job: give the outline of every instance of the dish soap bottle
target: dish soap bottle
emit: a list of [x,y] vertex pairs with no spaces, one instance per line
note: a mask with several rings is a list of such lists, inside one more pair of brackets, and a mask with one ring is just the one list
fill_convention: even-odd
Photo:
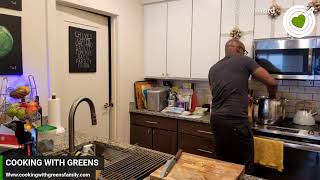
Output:
[[93,145],[94,144],[87,144],[89,145],[84,145],[82,149],[81,156],[94,156],[95,154],[92,149]]

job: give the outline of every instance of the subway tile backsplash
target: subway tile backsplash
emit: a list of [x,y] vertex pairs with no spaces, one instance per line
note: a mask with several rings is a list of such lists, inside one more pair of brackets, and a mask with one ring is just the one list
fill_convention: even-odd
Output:
[[[288,99],[286,109],[286,113],[287,117],[293,118],[297,108],[298,109],[302,107],[296,105],[297,102],[306,100],[312,103],[315,110],[320,114],[320,81],[313,81],[283,80],[278,80],[278,89],[277,96],[282,97]],[[212,98],[208,82],[200,81],[194,81],[195,87],[196,92],[198,97],[198,105],[200,106],[204,104],[211,104],[211,100]],[[263,96],[268,96],[268,92],[266,86],[260,82],[255,80],[249,80],[249,88],[254,90],[254,97]],[[181,84],[185,81],[173,80],[172,81],[173,84]],[[316,121],[320,121],[320,115],[316,115]],[[162,84],[162,81],[158,82]]]
[[[278,81],[278,89],[277,96],[287,98],[288,100],[286,108],[286,112],[287,116],[292,118],[294,115],[297,109],[301,108],[300,106],[296,106],[296,103],[300,101],[307,101],[311,102],[313,107],[314,107],[314,110],[320,113],[320,81],[313,81],[307,80],[309,81],[287,80],[280,80],[282,81]],[[265,86],[261,83],[255,80],[251,80],[250,82],[249,80],[249,88],[253,89],[254,91],[254,96],[268,95],[268,92]],[[315,117],[317,121],[320,121],[320,117],[319,115]]]

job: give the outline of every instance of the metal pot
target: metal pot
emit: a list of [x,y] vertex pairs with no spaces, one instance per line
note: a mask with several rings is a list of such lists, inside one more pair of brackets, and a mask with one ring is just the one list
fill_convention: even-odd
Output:
[[257,112],[256,115],[258,116],[256,117],[257,123],[262,124],[272,125],[281,120],[285,118],[285,104],[287,100],[282,98],[280,99],[270,99],[269,97],[265,96],[260,96],[255,102],[257,103],[255,103],[257,107],[255,108]]

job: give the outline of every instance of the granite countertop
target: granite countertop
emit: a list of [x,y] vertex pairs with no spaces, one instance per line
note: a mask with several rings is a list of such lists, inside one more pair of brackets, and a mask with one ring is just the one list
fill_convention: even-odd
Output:
[[149,111],[145,109],[136,109],[135,104],[134,102],[131,102],[129,106],[129,111],[130,113],[134,113],[150,115],[158,116],[163,117],[178,119],[182,120],[186,120],[196,122],[205,123],[209,123],[210,121],[210,117],[209,113],[199,118],[193,118],[186,116],[182,116],[177,114],[169,113],[157,112],[153,111]]
[[[64,132],[66,133],[56,134],[39,134],[38,136],[39,140],[48,139],[52,139],[54,142],[54,147],[53,151],[45,153],[43,154],[46,155],[52,155],[60,151],[68,149],[68,132]],[[94,141],[105,143],[116,146],[126,148],[133,146],[125,143],[121,143],[108,140],[110,139],[100,137],[92,136],[90,136],[84,133],[80,132],[75,132],[75,146],[86,143]],[[247,175],[245,174],[242,178],[242,180],[262,180],[264,179],[260,178],[253,176]],[[149,178],[144,179],[149,180]]]
[[[52,139],[54,142],[54,146],[53,151],[43,153],[43,155],[51,155],[56,153],[60,151],[66,150],[69,148],[68,139],[68,133],[66,130],[66,132],[59,134],[39,134],[38,136],[38,140],[40,141],[46,139]],[[75,132],[75,146],[95,141],[112,145],[124,148],[128,148],[128,147],[132,146],[132,145],[121,143],[109,140],[110,139],[95,136],[91,136],[87,134],[80,132]]]
[[[249,175],[245,174],[239,179],[242,180],[264,180],[266,179],[256,177],[254,176]],[[149,176],[148,178],[143,179],[145,180],[150,180]]]

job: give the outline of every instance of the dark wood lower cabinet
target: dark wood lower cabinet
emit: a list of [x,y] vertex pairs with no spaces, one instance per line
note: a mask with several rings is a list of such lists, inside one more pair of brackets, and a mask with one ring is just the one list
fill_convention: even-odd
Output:
[[178,147],[182,149],[186,152],[199,155],[202,156],[214,158],[215,156],[214,148],[213,139],[200,137],[186,134],[179,133],[178,136],[178,143],[179,143]]
[[158,151],[165,152],[171,154],[176,154],[177,150],[177,132],[174,132],[165,130],[157,129],[153,129],[153,149]]
[[130,142],[131,144],[135,144],[139,146],[147,148],[152,149],[152,128],[149,128],[141,126],[131,125],[130,138]]
[[130,143],[133,144],[163,152],[171,154],[175,154],[179,148],[183,149],[186,152],[203,156],[210,157],[215,157],[213,138],[213,134],[211,131],[209,124],[203,123],[184,120],[180,120],[172,118],[161,117],[153,115],[149,115],[134,113],[130,113],[131,122]]

